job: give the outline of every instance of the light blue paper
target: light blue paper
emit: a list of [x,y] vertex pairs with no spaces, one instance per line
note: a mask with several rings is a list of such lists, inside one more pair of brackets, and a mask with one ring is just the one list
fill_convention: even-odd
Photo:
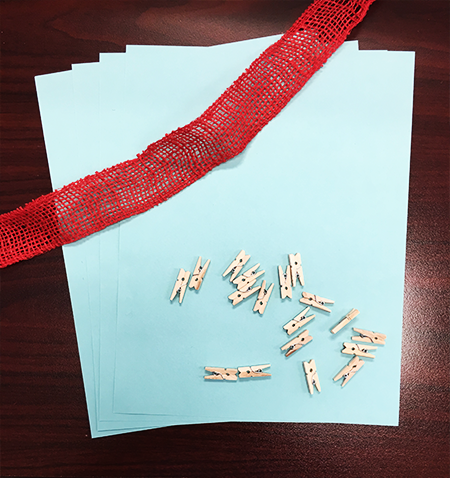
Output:
[[[113,382],[109,376],[105,379],[105,375],[111,374],[114,354],[114,349],[107,346],[114,336],[114,317],[108,318],[115,308],[114,284],[115,278],[114,273],[116,261],[114,256],[117,245],[117,225],[76,244],[65,247],[65,254],[75,318],[77,325],[77,332],[83,369],[91,425],[93,436],[101,436],[105,434],[96,429],[113,430],[107,434],[116,433],[115,428],[123,428],[129,431],[153,425],[158,426],[169,425],[175,423],[207,421],[217,421],[221,418],[182,417],[178,412],[170,413],[165,417],[155,417],[153,409],[147,417],[140,415],[133,415],[113,414],[111,410],[111,399],[103,415],[103,408],[98,404],[98,411],[95,406],[95,384],[98,383],[97,388],[102,388],[100,384],[106,384],[105,391],[112,390]],[[87,161],[85,165],[97,169],[107,166],[109,161],[113,164],[125,158],[114,158],[114,152],[120,152],[120,147],[107,148],[112,142],[110,132],[114,131],[112,138],[117,140],[117,133],[123,132],[120,126],[121,115],[123,107],[119,105],[123,98],[114,98],[117,111],[110,110],[105,116],[109,99],[113,100],[113,96],[107,100],[100,109],[100,123],[97,122],[95,107],[87,117],[80,101],[96,94],[94,89],[99,88],[100,92],[100,104],[105,83],[100,82],[101,87],[89,83],[90,74],[94,80],[97,74],[93,65],[75,65],[74,69],[76,106],[69,106],[74,110],[71,121],[76,117],[81,121],[86,121],[79,129],[83,134],[79,133],[77,137],[77,164],[82,157]],[[49,163],[52,158],[56,165],[50,169],[55,169],[54,185],[60,175],[59,186],[93,171],[85,169],[71,168],[71,159],[76,159],[65,151],[66,164],[60,167],[60,174],[57,166],[61,164],[62,150],[58,150],[57,141],[47,141],[51,132],[55,132],[52,138],[60,137],[58,129],[67,124],[59,121],[60,125],[53,124],[51,128],[45,126],[44,116],[51,122],[48,115],[43,115],[44,133],[47,128],[46,137],[47,147],[49,151]],[[96,254],[91,252],[98,249],[98,243],[90,248],[86,248],[90,243],[94,244],[99,238],[101,244],[100,251],[102,264],[100,286],[95,285],[95,262]],[[44,82],[39,96],[40,102],[44,103],[44,98],[55,97],[52,90],[60,88],[67,93],[67,85],[63,86],[56,83],[45,85]],[[63,92],[60,98],[56,97],[50,103],[51,107],[40,109],[51,110],[55,115],[58,107],[61,109],[61,104],[57,100],[67,99]],[[90,137],[95,143],[95,133],[96,125],[101,124],[100,133],[101,141],[92,147],[88,146]],[[78,251],[78,262],[73,266],[74,261],[67,257],[66,250]],[[98,329],[97,307],[101,301],[101,327]],[[133,50],[139,50],[143,51],[147,48],[129,47],[127,55],[137,55]],[[120,54],[116,54],[116,59],[109,64],[119,75],[121,70],[114,63]],[[142,139],[144,146],[150,141],[145,135],[145,130]],[[103,364],[107,364],[108,373],[104,374],[101,369]],[[135,153],[138,146],[124,145],[129,148]],[[89,273],[83,272],[86,265],[86,257],[91,258],[87,261]],[[213,49],[228,48],[228,46],[212,47]],[[92,338],[87,336],[90,325]],[[91,285],[86,288],[86,276]],[[72,124],[69,129],[76,130],[76,125]],[[103,332],[106,332],[107,340],[103,340]],[[115,113],[118,117],[117,121],[113,118]],[[92,367],[86,365],[92,360]],[[96,296],[100,289],[100,298]],[[93,314],[89,323],[89,314]],[[104,54],[102,61],[108,56]],[[155,61],[155,69],[159,67]],[[84,87],[88,93],[84,95]],[[102,334],[98,338],[98,330]],[[236,76],[241,72],[237,69]],[[243,48],[246,42],[242,42]],[[113,289],[109,288],[112,283]],[[91,108],[93,102],[91,97]],[[123,140],[120,144],[127,142]],[[108,327],[103,326],[108,323]],[[100,63],[100,72],[102,67]]]
[[[175,413],[227,420],[334,422],[398,425],[402,310],[414,59],[413,53],[360,54],[327,64],[281,114],[262,131],[244,153],[153,210],[120,225],[120,266],[115,394],[115,411],[134,413]],[[281,301],[276,290],[263,318],[252,313],[253,298],[233,308],[226,297],[234,290],[220,275],[241,248],[253,255],[249,267],[259,261],[266,270],[266,280],[277,283],[276,265],[287,264],[287,253],[302,252],[306,284],[303,290],[336,300],[331,316],[319,311],[308,328],[315,340],[286,360],[279,347],[290,340],[281,327],[304,308],[298,302],[302,289],[297,287],[292,301]],[[329,330],[354,306],[362,312],[351,325],[388,334],[388,341],[344,389],[331,379],[352,357],[340,354],[343,341],[350,341],[350,327],[333,337]],[[204,365],[232,367],[271,363],[272,378],[234,383],[203,381]],[[181,307],[168,299],[180,266],[191,271],[199,254],[212,261],[200,293],[188,291]],[[302,360],[316,359],[323,392],[310,398],[302,370]],[[125,103],[130,106],[142,96],[137,79],[130,95]],[[194,84],[188,98],[195,98]]]

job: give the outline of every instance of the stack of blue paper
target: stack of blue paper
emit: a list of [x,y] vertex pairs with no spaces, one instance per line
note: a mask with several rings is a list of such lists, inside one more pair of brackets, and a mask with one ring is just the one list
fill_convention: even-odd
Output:
[[[346,42],[281,113],[256,137],[241,155],[219,167],[160,206],[63,248],[79,347],[92,436],[96,437],[170,425],[235,421],[331,422],[398,425],[403,292],[413,88],[414,54],[410,52],[359,51],[357,42]],[[151,142],[200,115],[277,36],[211,47],[128,46],[126,52],[101,54],[98,63],[72,65],[72,70],[35,78],[53,187],[58,188],[81,177],[135,156]],[[248,268],[260,262],[267,283],[276,285],[263,316],[253,312],[255,296],[234,307],[227,298],[235,288],[222,274],[241,249],[251,256]],[[386,333],[386,342],[344,388],[332,379],[352,358],[341,353],[343,341],[350,342],[354,327]],[[279,348],[291,339],[282,327],[306,307],[299,302],[303,290],[335,301],[329,313],[314,309],[315,318],[307,327],[314,340],[287,358]],[[192,272],[199,255],[212,261],[200,291],[187,290],[182,304],[168,301],[180,267]],[[271,378],[230,381],[204,380],[205,366],[234,367],[270,364]],[[295,286],[292,299],[280,300],[277,266],[287,267],[289,252],[302,254],[305,286]],[[309,395],[302,362],[315,359],[322,391]],[[361,313],[336,335],[329,332],[352,307]]]

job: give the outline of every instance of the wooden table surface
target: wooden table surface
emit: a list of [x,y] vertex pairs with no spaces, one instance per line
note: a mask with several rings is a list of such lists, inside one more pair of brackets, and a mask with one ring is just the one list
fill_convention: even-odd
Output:
[[[400,421],[399,427],[359,426],[337,424],[233,423],[173,427],[92,440],[89,435],[88,421],[67,280],[60,248],[1,270],[1,436],[1,476],[196,476],[306,476],[449,477],[449,39],[449,1],[424,0],[377,0],[349,38],[359,40],[361,49],[415,50],[416,54],[415,83],[404,302]],[[51,191],[49,175],[33,76],[70,69],[72,63],[97,61],[99,52],[123,52],[126,44],[209,45],[285,32],[310,2],[301,0],[195,1],[187,0],[1,0],[1,213],[7,212]],[[381,382],[373,387],[387,386]]]

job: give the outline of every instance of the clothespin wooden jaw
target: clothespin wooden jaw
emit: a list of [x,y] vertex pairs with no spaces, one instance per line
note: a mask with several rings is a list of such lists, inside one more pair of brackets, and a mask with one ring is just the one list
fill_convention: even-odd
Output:
[[358,356],[369,358],[375,358],[375,355],[368,353],[368,350],[376,350],[377,348],[376,346],[372,346],[352,343],[345,343],[344,341],[344,347],[341,352],[345,354],[353,355]]
[[278,266],[279,277],[280,289],[281,298],[284,299],[287,297],[292,298],[292,288],[291,267],[287,265],[286,272],[287,273],[284,273],[282,267]]
[[241,291],[247,290],[247,289],[255,284],[258,277],[265,273],[265,270],[257,271],[260,265],[261,264],[257,264],[238,277],[233,280],[232,283],[237,285],[237,289]]
[[205,367],[206,372],[207,371],[212,373],[203,377],[206,379],[211,380],[216,380],[237,381],[237,374],[238,370],[230,368],[210,367]]
[[380,345],[384,345],[385,344],[386,336],[385,334],[373,332],[361,329],[355,328],[352,329],[360,335],[356,336],[352,336],[352,340],[356,341],[365,342],[375,343]]
[[323,298],[319,296],[305,292],[303,292],[302,295],[303,296],[300,300],[302,303],[318,308],[327,312],[331,312],[331,310],[327,308],[324,304],[332,304],[335,302],[332,300]]
[[172,301],[175,297],[178,293],[179,295],[179,302],[181,305],[189,280],[190,272],[188,271],[184,271],[184,269],[180,269],[179,273],[176,280],[170,299]]
[[303,273],[301,257],[299,253],[295,254],[289,254],[289,262],[291,270],[292,282],[292,286],[295,287],[296,285],[296,279],[298,279],[301,286],[304,286],[304,277]]
[[346,314],[344,318],[332,329],[331,328],[331,333],[335,334],[336,333],[344,327],[360,313],[357,309],[353,308],[350,312]]
[[233,306],[238,304],[245,299],[249,297],[254,293],[260,290],[261,286],[251,288],[245,291],[241,291],[237,290],[227,297],[232,301]]
[[281,347],[281,350],[287,350],[286,354],[284,355],[287,357],[294,353],[294,352],[298,350],[311,341],[314,337],[310,336],[308,330],[305,330],[300,334],[296,337]]
[[261,316],[264,312],[271,294],[274,287],[274,286],[273,282],[270,286],[269,289],[266,289],[266,282],[267,281],[263,280],[258,296],[253,309],[254,312],[259,312]]
[[295,317],[289,322],[285,325],[283,327],[286,331],[288,335],[290,335],[297,330],[302,327],[310,321],[315,318],[314,314],[307,317],[306,316],[311,307],[307,307],[299,314]]
[[202,259],[200,255],[196,264],[191,280],[189,284],[189,288],[194,288],[195,290],[199,290],[202,283],[205,275],[210,263],[210,262],[209,258],[204,265],[203,267],[201,264]]
[[265,365],[250,366],[242,367],[238,367],[239,374],[239,378],[252,378],[265,377],[269,377],[272,375],[271,374],[263,372],[263,370],[270,367],[270,363]]
[[250,258],[250,255],[246,255],[244,250],[241,250],[240,252],[228,267],[223,274],[223,277],[227,276],[231,271],[230,282],[233,281],[240,272],[243,267],[247,262]]
[[303,361],[303,365],[310,394],[312,395],[314,390],[314,385],[319,392],[321,391],[320,384],[314,359],[309,362]]
[[347,383],[364,364],[364,361],[355,356],[333,379],[335,382],[341,378],[345,378],[342,383],[342,387]]

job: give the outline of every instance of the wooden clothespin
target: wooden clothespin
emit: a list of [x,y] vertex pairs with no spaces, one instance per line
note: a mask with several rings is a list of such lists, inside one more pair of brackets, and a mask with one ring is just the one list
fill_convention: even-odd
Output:
[[258,296],[253,309],[254,312],[259,312],[261,316],[264,312],[273,289],[274,285],[273,282],[270,286],[269,289],[266,289],[266,282],[267,281],[263,280]]
[[342,320],[332,329],[331,328],[331,333],[335,334],[345,326],[359,314],[358,310],[353,308],[350,312],[346,314]]
[[315,295],[305,292],[302,293],[303,297],[300,300],[302,303],[318,308],[327,312],[331,312],[331,310],[324,306],[325,302],[327,304],[332,304],[335,302],[332,300],[326,299],[319,296]]
[[270,367],[270,363],[265,365],[248,366],[244,367],[238,367],[239,374],[239,378],[251,378],[264,377],[271,376],[271,374],[267,373],[263,373],[265,372],[261,371],[269,367]]
[[309,362],[303,361],[303,365],[305,372],[307,382],[310,394],[313,394],[313,387],[315,386],[318,391],[320,392],[321,391],[320,384],[314,359],[313,359]]
[[189,284],[189,288],[193,288],[198,291],[202,283],[208,267],[210,263],[210,262],[209,258],[204,265],[203,267],[201,264],[202,259],[200,255],[196,264],[191,280]]
[[278,265],[279,278],[281,298],[283,299],[287,297],[292,298],[292,288],[291,267],[287,265],[286,272],[287,273],[284,273],[282,267]]
[[311,307],[307,307],[299,314],[295,317],[289,322],[285,325],[283,327],[286,331],[288,335],[290,335],[297,330],[306,324],[311,320],[315,318],[314,314],[307,317],[306,316]]
[[352,329],[359,334],[358,336],[354,336],[353,335],[352,340],[357,341],[368,342],[383,345],[385,344],[386,336],[385,334],[373,332],[361,329],[355,328]]
[[207,371],[212,373],[203,377],[206,379],[212,380],[216,380],[237,381],[237,374],[238,370],[230,368],[210,367],[205,367],[206,372]]
[[304,278],[302,266],[301,257],[299,253],[295,254],[289,254],[289,262],[291,269],[292,282],[292,286],[295,287],[296,285],[296,279],[298,278],[299,282],[301,286],[304,286]]
[[365,363],[364,361],[355,356],[333,379],[335,382],[341,378],[345,378],[342,383],[342,388]]
[[287,357],[291,355],[293,353],[301,348],[312,340],[313,338],[314,337],[310,336],[308,330],[305,330],[300,334],[296,337],[281,347],[281,350],[287,350],[286,354],[284,355]]
[[171,295],[170,298],[171,302],[174,299],[177,294],[179,294],[179,303],[181,304],[187,287],[190,275],[190,271],[185,271],[181,268],[177,277],[176,282]]
[[250,288],[246,291],[241,291],[237,290],[227,297],[231,300],[233,305],[237,305],[239,303],[243,300],[249,297],[254,293],[260,290],[261,286],[257,286],[259,287]]
[[233,280],[233,284],[236,284],[238,290],[241,291],[247,290],[247,289],[255,284],[258,277],[265,273],[265,270],[257,271],[260,265],[259,263],[254,266]]
[[361,345],[363,344],[346,343],[344,341],[344,347],[341,352],[345,354],[353,355],[363,357],[371,358],[375,358],[376,357],[372,354],[368,353],[368,350],[377,349],[377,347],[375,346]]
[[237,275],[239,274],[242,268],[247,262],[250,259],[250,255],[246,255],[244,250],[241,250],[240,252],[228,267],[224,273],[223,272],[223,277],[227,276],[231,271],[230,282],[234,280]]

